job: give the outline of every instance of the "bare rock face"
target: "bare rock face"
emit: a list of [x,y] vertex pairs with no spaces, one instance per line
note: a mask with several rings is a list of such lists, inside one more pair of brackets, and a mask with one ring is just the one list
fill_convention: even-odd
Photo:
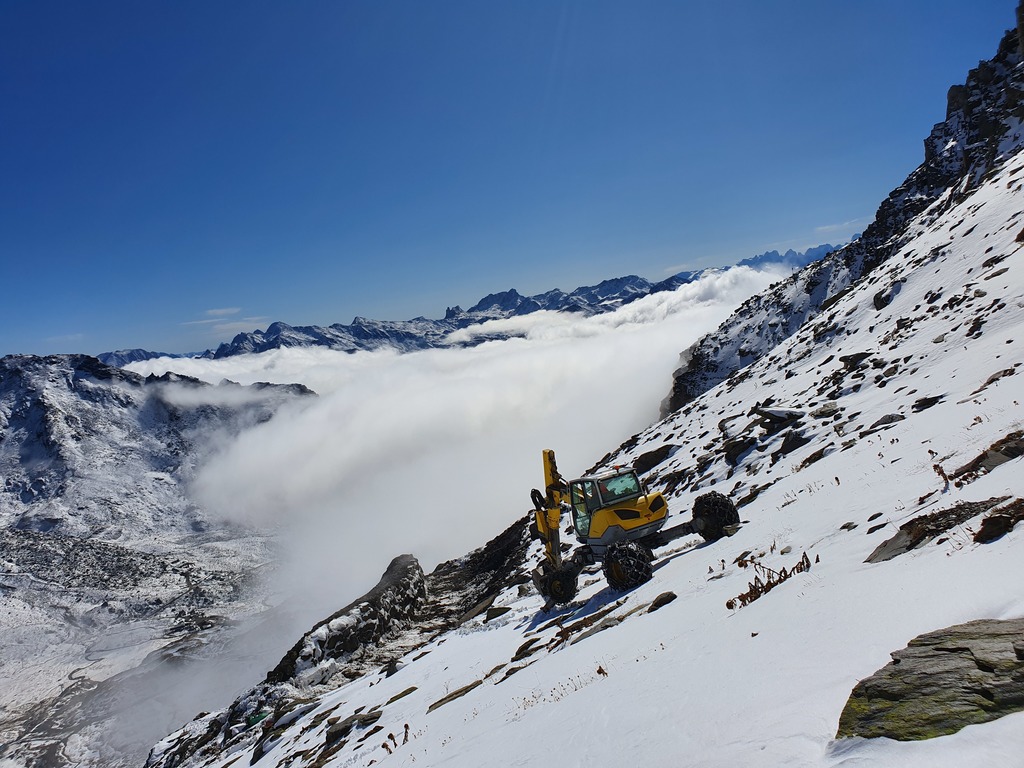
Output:
[[1008,620],[978,620],[921,635],[911,641],[905,649],[893,653],[891,663],[855,686],[839,720],[837,737],[885,737],[902,741],[917,740],[952,734],[968,725],[987,722],[1024,709],[1024,619]]
[[363,647],[379,642],[383,637],[412,622],[426,596],[425,576],[415,556],[407,554],[394,558],[376,586],[366,594],[313,627],[286,655],[274,670],[269,671],[265,683],[284,683],[329,659],[345,659]]

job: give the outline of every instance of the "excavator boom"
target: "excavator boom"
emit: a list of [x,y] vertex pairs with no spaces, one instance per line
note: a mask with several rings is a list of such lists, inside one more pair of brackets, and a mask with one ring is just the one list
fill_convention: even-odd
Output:
[[562,603],[570,600],[576,595],[578,577],[584,563],[575,559],[564,560],[561,555],[560,527],[562,510],[567,498],[568,486],[558,470],[553,449],[544,449],[542,453],[545,488],[544,494],[535,489],[531,492],[535,515],[534,534],[544,543],[545,559],[533,572],[533,581],[540,592],[554,602]]

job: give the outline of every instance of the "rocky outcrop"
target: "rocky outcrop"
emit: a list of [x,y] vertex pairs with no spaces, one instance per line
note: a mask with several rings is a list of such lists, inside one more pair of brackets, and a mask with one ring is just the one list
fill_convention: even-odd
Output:
[[[841,294],[897,253],[910,234],[907,228],[913,219],[930,208],[934,220],[962,200],[1009,157],[1020,140],[1019,127],[1024,118],[1024,73],[1017,29],[1005,35],[994,58],[981,64],[969,73],[965,84],[950,89],[945,120],[935,126],[925,142],[925,160],[880,206],[872,223],[857,240],[813,263],[762,294],[747,300],[721,327],[683,352],[670,392],[662,404],[662,417],[671,414],[773,349],[810,320],[827,310]],[[895,292],[882,290],[877,301],[884,306]],[[822,328],[823,336],[836,329]]]
[[355,653],[362,647],[376,643],[386,636],[404,627],[413,620],[426,597],[425,575],[415,557],[406,554],[394,558],[378,583],[371,591],[316,625],[289,651],[278,665],[266,677],[266,683],[284,683],[292,680],[302,673],[333,660],[340,660]]
[[463,557],[440,564],[426,577],[413,555],[396,556],[375,587],[311,629],[293,647],[261,684],[239,697],[227,710],[203,715],[155,746],[146,764],[148,768],[172,768],[244,743],[253,744],[268,735],[261,723],[287,722],[299,715],[312,697],[338,683],[378,670],[391,674],[399,668],[398,659],[487,610],[500,590],[509,584],[529,582],[525,557],[529,542],[526,516],[480,548]]
[[856,736],[871,738],[884,737],[904,741],[925,739],[954,733],[968,725],[987,722],[1024,709],[1024,618],[1009,621],[979,620],[918,636],[905,649],[893,653],[891,663],[855,686],[839,720],[837,738]]
[[890,560],[913,549],[919,548],[959,525],[990,510],[1008,499],[1010,497],[996,497],[975,502],[961,502],[951,508],[918,516],[902,524],[896,534],[879,545],[864,562],[870,563],[878,563]]

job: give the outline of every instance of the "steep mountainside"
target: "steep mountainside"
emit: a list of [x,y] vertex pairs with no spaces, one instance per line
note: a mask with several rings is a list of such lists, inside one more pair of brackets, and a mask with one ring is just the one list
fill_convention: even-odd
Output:
[[[881,204],[874,220],[859,239],[799,271],[771,291],[747,301],[727,323],[683,353],[671,392],[662,405],[663,416],[677,409],[776,347],[812,318],[826,311],[844,292],[904,248],[912,237],[911,224],[923,225],[919,217],[927,209],[933,222],[967,197],[1011,157],[1017,145],[1024,116],[1024,74],[1020,69],[1021,53],[1017,29],[1006,34],[995,57],[970,72],[965,85],[953,86],[949,92],[946,120],[936,125],[925,142],[925,161]],[[892,298],[882,290],[876,300],[881,304]]]
[[[11,356],[0,359],[0,643],[4,650],[0,681],[0,755],[38,765],[85,764],[73,751],[96,742],[122,746],[146,735],[145,731],[109,739],[107,719],[124,703],[118,699],[128,679],[146,680],[146,669],[156,669],[162,657],[188,649],[196,657],[226,618],[250,612],[248,586],[259,565],[273,558],[266,535],[213,520],[188,497],[186,485],[218,435],[233,435],[252,424],[269,419],[281,406],[312,396],[305,387],[209,385],[169,374],[146,379],[84,355],[44,357]],[[99,753],[92,764],[117,765],[119,753]]]
[[[755,301],[716,334],[706,359],[747,363],[738,373],[706,368],[670,415],[604,457],[597,467],[633,463],[684,519],[695,498],[713,488],[734,499],[745,522],[735,535],[711,544],[685,539],[658,553],[652,581],[624,594],[608,588],[597,567],[585,571],[576,600],[547,614],[525,574],[541,553],[535,541],[524,555],[506,549],[484,591],[432,587],[409,556],[397,558],[376,590],[312,628],[264,681],[221,711],[203,715],[156,746],[147,765],[155,767],[442,765],[448,766],[581,764],[667,766],[1019,765],[1024,739],[1019,700],[1003,700],[990,684],[1001,672],[979,658],[965,682],[986,712],[978,724],[926,742],[836,738],[841,713],[853,688],[914,637],[975,619],[1017,619],[1023,616],[1024,420],[1017,381],[1024,365],[1024,154],[1009,112],[1021,71],[1015,37],[1004,42],[994,63],[975,69],[966,99],[931,139],[950,138],[943,163],[922,166],[889,200],[859,245]],[[453,623],[438,620],[432,601],[446,603],[461,595],[478,603]],[[1003,120],[978,133],[964,122],[980,106],[975,93]],[[525,519],[494,541],[521,537]],[[492,542],[466,559],[483,558],[497,546]]]
[[0,359],[0,470],[5,481],[0,492],[0,519],[2,527],[119,541],[142,540],[157,531],[180,535],[203,529],[205,522],[175,486],[188,478],[199,450],[218,429],[236,433],[254,423],[268,419],[281,404],[312,392],[302,386],[267,385],[245,388],[226,383],[216,387],[172,374],[147,378],[103,364],[95,358],[81,355],[44,357],[10,356]]

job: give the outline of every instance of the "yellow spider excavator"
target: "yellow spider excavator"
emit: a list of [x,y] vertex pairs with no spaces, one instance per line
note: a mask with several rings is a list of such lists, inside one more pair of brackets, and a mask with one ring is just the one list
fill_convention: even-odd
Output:
[[[649,580],[652,575],[653,550],[682,536],[698,533],[710,542],[735,532],[740,520],[735,507],[727,497],[713,491],[696,498],[692,520],[669,529],[663,529],[668,517],[668,507],[662,493],[648,491],[633,468],[617,467],[610,471],[578,478],[567,483],[557,469],[554,451],[545,448],[542,452],[545,490],[530,491],[535,513],[531,533],[545,544],[545,558],[533,572],[533,583],[550,604],[568,603],[576,596],[579,575],[585,566],[600,562],[609,585],[616,590],[631,589]],[[560,539],[561,520],[563,512],[571,514],[572,528],[580,545],[568,557],[562,557],[563,546]]]

